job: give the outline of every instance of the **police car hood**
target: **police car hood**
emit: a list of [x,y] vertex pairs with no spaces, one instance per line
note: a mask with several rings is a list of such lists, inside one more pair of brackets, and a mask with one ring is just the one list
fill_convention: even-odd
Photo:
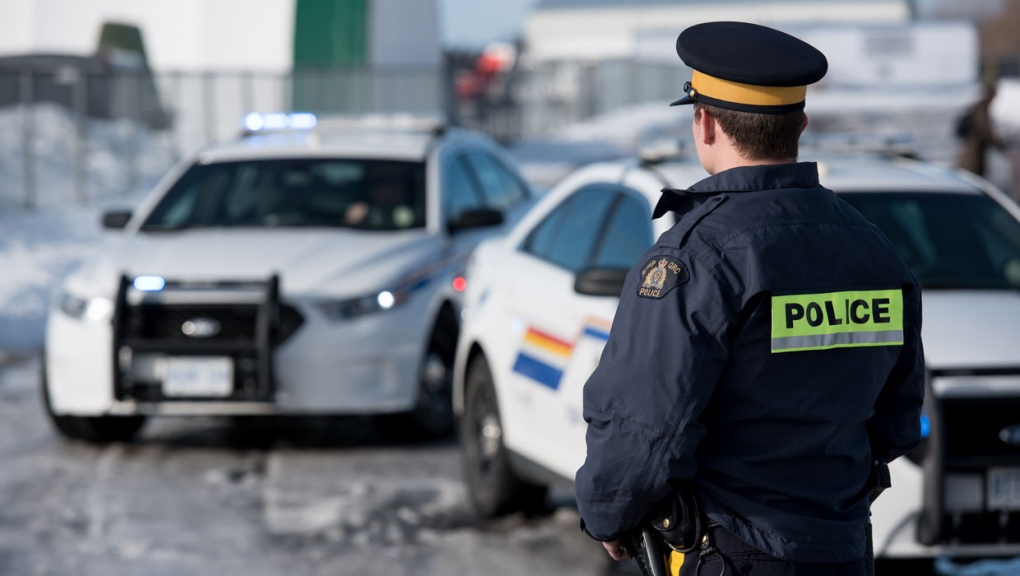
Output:
[[384,233],[349,230],[295,229],[255,230],[228,230],[218,229],[136,234],[111,244],[101,257],[87,264],[69,280],[69,287],[88,294],[112,294],[120,276],[158,275],[167,279],[216,281],[229,280],[262,280],[278,273],[283,291],[292,295],[355,296],[384,288],[442,252],[441,240],[422,230]]
[[954,291],[928,290],[923,293],[923,317],[922,336],[927,367],[931,369],[978,368],[999,368],[1020,367],[1020,292],[1006,291]]

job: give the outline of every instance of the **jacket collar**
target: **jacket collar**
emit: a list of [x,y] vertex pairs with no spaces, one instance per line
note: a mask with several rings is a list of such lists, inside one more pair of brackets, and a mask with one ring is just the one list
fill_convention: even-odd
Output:
[[668,211],[685,211],[690,204],[696,200],[691,196],[703,194],[707,195],[727,192],[736,193],[775,189],[794,188],[811,188],[819,186],[817,164],[813,162],[801,162],[796,163],[735,167],[705,178],[686,189],[662,188],[662,195],[653,212],[653,219],[661,216]]

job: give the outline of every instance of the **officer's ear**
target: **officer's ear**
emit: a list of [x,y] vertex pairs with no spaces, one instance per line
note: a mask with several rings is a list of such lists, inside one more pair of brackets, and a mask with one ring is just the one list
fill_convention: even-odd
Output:
[[716,120],[706,109],[700,108],[695,111],[694,126],[694,136],[699,142],[707,145],[711,145],[715,143],[716,136],[715,132],[716,128]]
[[801,126],[800,131],[802,133],[805,131],[808,125],[809,121],[808,117],[805,112],[804,114],[802,111],[802,117],[803,117]]

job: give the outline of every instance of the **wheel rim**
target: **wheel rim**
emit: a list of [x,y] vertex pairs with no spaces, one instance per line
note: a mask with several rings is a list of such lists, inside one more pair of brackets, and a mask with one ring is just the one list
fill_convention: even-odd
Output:
[[492,480],[502,465],[502,427],[495,406],[493,391],[484,385],[475,397],[473,404],[472,430],[470,447],[474,461],[474,469],[483,486],[489,486]]
[[479,451],[478,449],[479,466],[483,473],[490,473],[497,467],[500,454],[501,444],[501,429],[499,421],[495,414],[490,413],[483,416],[479,422],[477,439]]
[[419,395],[418,410],[425,422],[434,427],[443,427],[451,423],[452,409],[450,404],[451,390],[450,368],[438,353],[432,352],[426,357],[421,374],[421,391]]

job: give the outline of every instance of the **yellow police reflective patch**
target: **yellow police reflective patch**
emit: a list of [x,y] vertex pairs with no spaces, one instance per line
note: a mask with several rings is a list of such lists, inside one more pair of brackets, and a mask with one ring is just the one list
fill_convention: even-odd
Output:
[[640,275],[641,282],[638,286],[637,295],[644,298],[661,299],[676,286],[685,282],[689,279],[689,274],[683,264],[675,258],[668,256],[657,256],[648,261],[642,268]]
[[772,296],[772,330],[771,349],[773,353],[853,347],[903,345],[903,299],[901,290],[871,290],[777,296]]

